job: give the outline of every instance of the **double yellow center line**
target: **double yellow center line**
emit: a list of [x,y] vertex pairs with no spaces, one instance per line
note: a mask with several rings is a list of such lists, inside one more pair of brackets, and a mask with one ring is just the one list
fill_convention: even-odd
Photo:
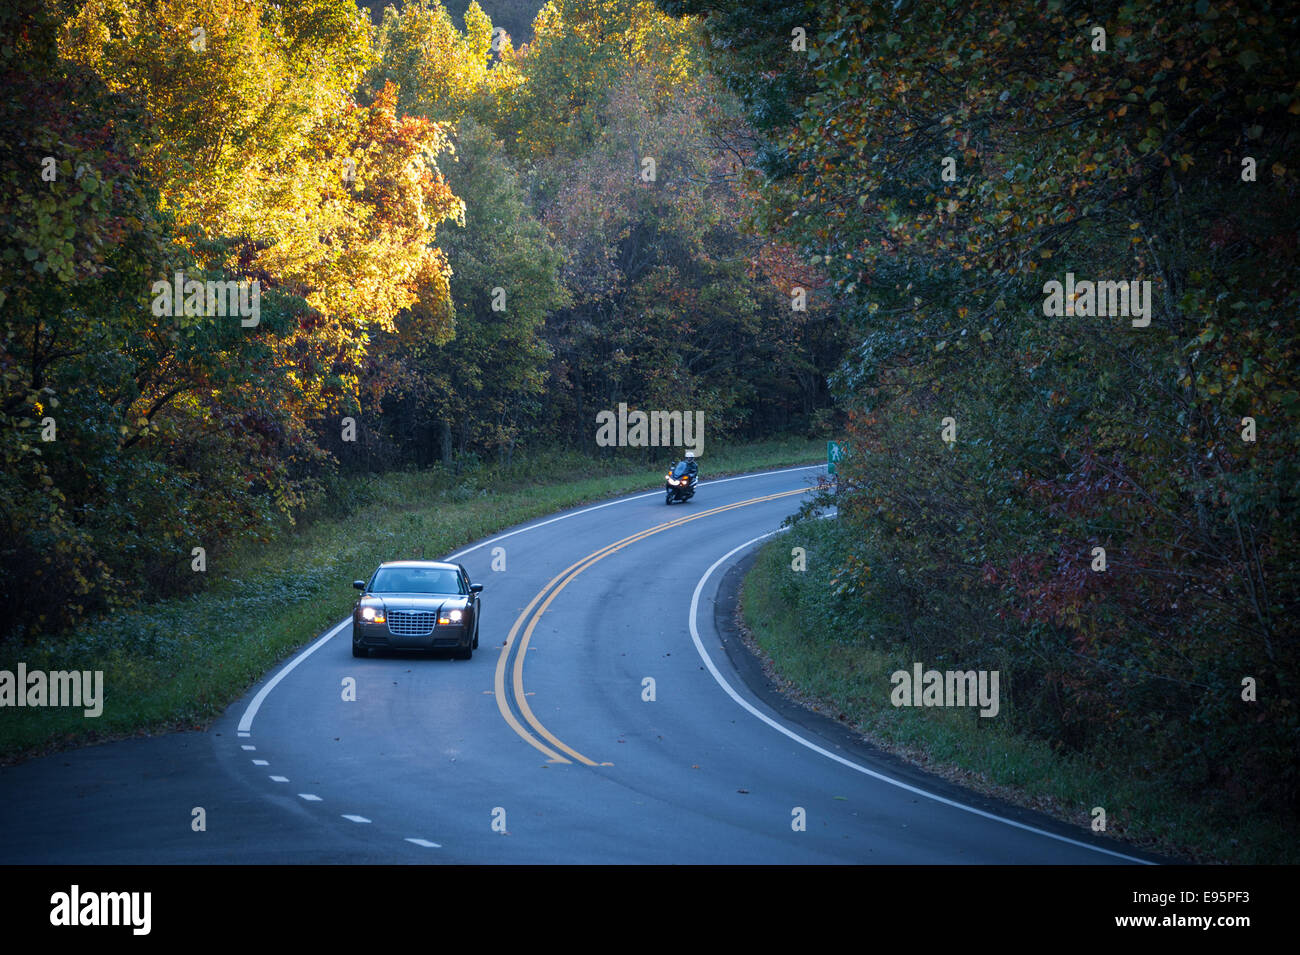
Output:
[[[615,542],[582,558],[555,576],[536,594],[514,622],[496,665],[494,691],[500,713],[509,726],[524,740],[547,756],[551,762],[567,764],[574,760],[593,767],[598,764],[556,738],[534,715],[527,701],[523,684],[523,671],[525,656],[534,631],[542,615],[561,591],[588,567],[633,543],[658,533],[690,522],[738,508],[808,492],[812,488],[799,488],[720,506],[658,525]],[[519,712],[537,735],[524,726],[511,709],[511,698]],[[506,687],[506,673],[513,657],[512,678],[509,696]]]

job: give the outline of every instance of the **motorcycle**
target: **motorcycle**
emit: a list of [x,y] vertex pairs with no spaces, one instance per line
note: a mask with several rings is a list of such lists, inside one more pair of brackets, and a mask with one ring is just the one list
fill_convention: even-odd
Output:
[[670,505],[676,501],[684,502],[690,499],[694,494],[698,476],[690,473],[688,462],[682,460],[665,477],[666,504]]

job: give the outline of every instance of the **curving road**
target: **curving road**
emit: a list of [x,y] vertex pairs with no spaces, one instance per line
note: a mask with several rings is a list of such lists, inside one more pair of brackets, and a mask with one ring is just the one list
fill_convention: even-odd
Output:
[[[821,468],[797,468],[702,483],[692,502],[667,507],[660,490],[570,511],[511,530],[452,555],[484,586],[480,649],[470,661],[411,656],[353,659],[346,620],[300,651],[207,731],[107,744],[0,769],[0,863],[396,862],[481,863],[1016,863],[1114,864],[1154,860],[1123,845],[966,792],[874,751],[836,725],[775,696],[729,628],[739,563],[798,506]],[[207,826],[200,832],[191,823],[199,807]]]

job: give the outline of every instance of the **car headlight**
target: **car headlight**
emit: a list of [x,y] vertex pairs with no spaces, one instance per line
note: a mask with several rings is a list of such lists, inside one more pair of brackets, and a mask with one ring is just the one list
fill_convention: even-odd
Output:
[[386,618],[383,609],[377,609],[373,607],[364,607],[361,611],[361,616],[364,621],[374,623],[384,623]]
[[443,612],[439,614],[438,621],[438,625],[446,625],[458,623],[463,619],[463,612],[458,609],[447,612]]

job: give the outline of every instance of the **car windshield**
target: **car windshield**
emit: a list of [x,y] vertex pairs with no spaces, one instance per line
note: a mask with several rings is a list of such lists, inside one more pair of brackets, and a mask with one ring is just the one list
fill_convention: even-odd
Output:
[[433,594],[464,594],[459,573],[453,569],[418,567],[385,567],[378,570],[370,584],[369,591],[376,592],[426,593]]

